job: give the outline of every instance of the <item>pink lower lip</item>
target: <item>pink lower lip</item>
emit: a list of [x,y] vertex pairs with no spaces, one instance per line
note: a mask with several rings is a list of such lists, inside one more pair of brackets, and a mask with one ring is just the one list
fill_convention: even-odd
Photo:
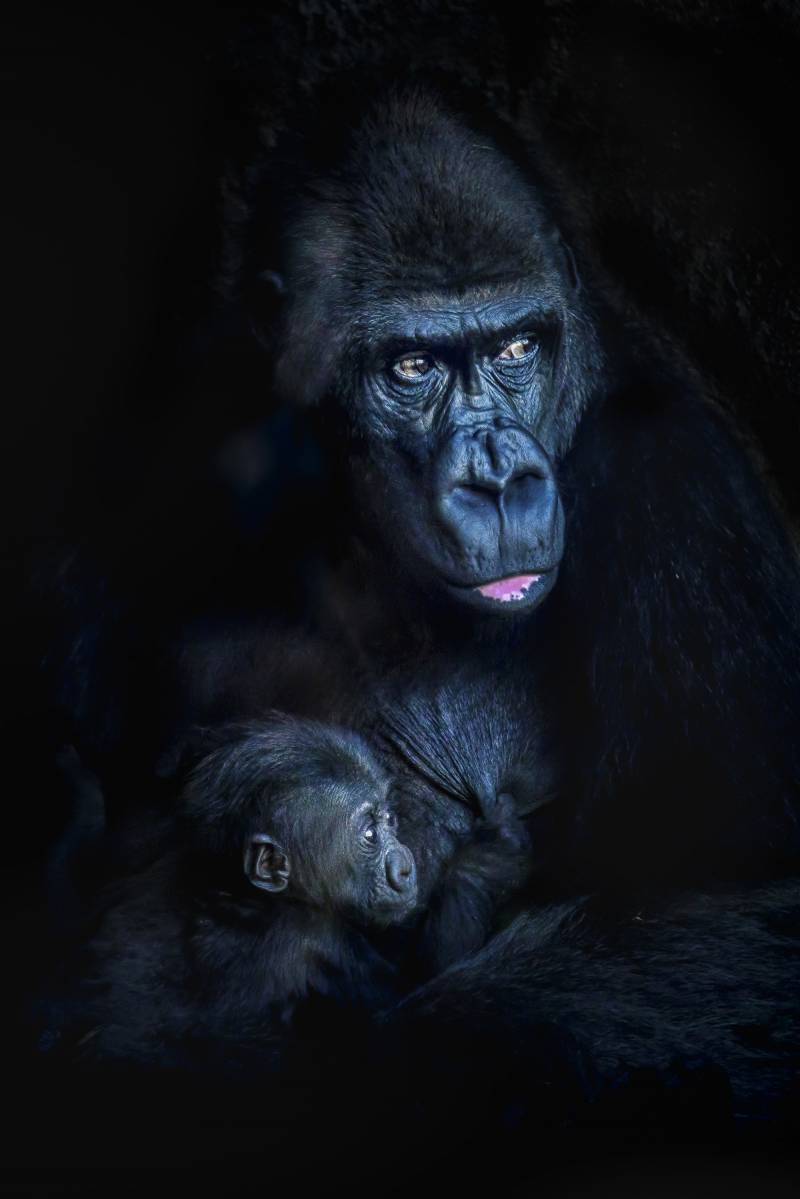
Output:
[[476,588],[483,596],[503,603],[519,601],[524,599],[530,587],[541,579],[541,574],[527,574],[496,580]]

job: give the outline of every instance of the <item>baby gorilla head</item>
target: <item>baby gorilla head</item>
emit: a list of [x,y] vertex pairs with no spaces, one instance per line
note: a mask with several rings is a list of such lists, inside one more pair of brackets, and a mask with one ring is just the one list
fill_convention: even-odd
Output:
[[394,816],[389,805],[389,780],[365,743],[354,734],[310,721],[274,717],[261,722],[227,727],[215,735],[217,744],[192,771],[185,790],[185,811],[205,847],[221,860],[243,862],[246,879],[260,890],[325,909],[365,924],[390,924],[401,920],[414,910],[417,900],[416,868],[412,852],[398,840]]

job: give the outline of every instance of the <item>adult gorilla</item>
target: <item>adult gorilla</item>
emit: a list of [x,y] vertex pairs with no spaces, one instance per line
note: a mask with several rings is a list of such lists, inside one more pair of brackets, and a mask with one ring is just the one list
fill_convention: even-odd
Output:
[[[736,884],[794,870],[798,847],[799,569],[791,541],[742,444],[681,363],[574,266],[554,194],[516,145],[463,122],[428,93],[405,91],[385,97],[337,138],[330,128],[269,156],[265,171],[253,167],[233,201],[228,253],[228,288],[246,308],[263,348],[261,382],[287,406],[313,412],[326,447],[332,491],[320,501],[301,472],[289,467],[286,501],[271,505],[259,558],[252,544],[244,588],[220,565],[213,625],[222,642],[205,638],[202,593],[194,610],[171,597],[176,621],[165,634],[178,667],[177,723],[208,715],[195,663],[211,661],[218,715],[241,715],[258,704],[259,640],[265,617],[304,614],[358,663],[357,690],[414,653],[434,648],[439,664],[470,658],[489,678],[536,670],[538,698],[552,716],[569,766],[558,844],[550,854],[550,897],[592,887],[607,894],[559,937],[558,917],[513,931],[487,956],[449,974],[407,1011],[431,1019],[452,1010],[461,1029],[466,1009],[499,1012],[492,1033],[553,1021],[574,990],[574,1011],[585,1011],[600,972],[613,1032],[591,1027],[602,1053],[646,1067],[649,1029],[681,1027],[675,1048],[727,1055],[740,1026],[756,1029],[751,1065],[771,1036],[772,994],[784,1024],[797,958],[786,943],[785,971],[774,971],[798,912],[793,884],[772,902],[759,893],[757,917],[747,917],[747,898],[664,906],[663,889]],[[726,991],[716,1032],[692,1039],[692,995],[704,1017],[720,986]],[[663,893],[643,948],[630,946],[645,891]],[[747,963],[739,979],[723,968],[739,927]],[[303,696],[308,715],[324,715],[326,695]],[[791,1051],[784,1035],[774,1052],[784,1061]],[[515,1016],[504,1024],[504,995]],[[166,591],[158,575],[155,606]],[[133,727],[134,757],[143,741]]]
[[[251,313],[281,397],[315,408],[335,471],[335,522],[350,552],[339,556],[334,574],[313,577],[310,605],[319,618],[330,603],[342,632],[374,667],[407,658],[413,645],[434,643],[444,656],[482,656],[490,673],[528,662],[542,672],[544,698],[567,744],[574,802],[559,874],[585,883],[676,882],[771,871],[796,859],[799,570],[792,544],[745,451],[685,367],[578,277],[553,213],[552,193],[518,150],[469,127],[428,94],[408,91],[383,100],[339,139],[327,128],[262,176],[255,170],[237,200],[232,281]],[[276,521],[266,538],[270,587],[290,576],[291,540]]]
[[[419,1038],[419,1021],[443,1020],[474,1063],[483,1012],[494,1011],[488,1061],[510,1060],[531,1028],[531,1056],[538,1057],[538,1024],[573,1012],[565,1028],[587,1039],[600,1068],[613,1076],[612,1060],[663,1067],[671,1053],[702,1052],[729,1069],[740,1111],[761,1111],[787,1092],[795,1019],[784,1000],[800,981],[787,933],[797,933],[797,889],[657,903],[658,918],[642,917],[655,890],[718,886],[793,871],[797,858],[800,576],[794,548],[745,448],[687,368],[574,266],[554,192],[514,145],[462,121],[429,94],[405,92],[381,101],[340,139],[327,128],[238,195],[233,281],[252,316],[281,398],[315,408],[332,463],[342,552],[333,573],[313,576],[312,609],[334,609],[333,625],[377,671],[430,644],[446,662],[471,657],[492,677],[536,670],[541,701],[555,718],[571,775],[562,804],[561,841],[551,861],[551,890],[600,887],[609,899],[580,915],[578,936],[521,925],[499,949],[450,974],[400,1014],[415,1021],[407,1049],[413,1078],[437,1036]],[[290,562],[290,544],[276,532],[270,563]],[[497,1054],[504,1028],[515,1052]]]

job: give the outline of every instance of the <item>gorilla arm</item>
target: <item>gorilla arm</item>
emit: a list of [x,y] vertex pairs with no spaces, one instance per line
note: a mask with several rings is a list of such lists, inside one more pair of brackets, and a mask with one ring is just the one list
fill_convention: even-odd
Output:
[[468,1105],[478,1102],[483,1080],[490,1102],[502,1080],[503,1102],[535,1104],[537,1088],[544,1085],[542,1118],[559,1122],[565,1111],[554,1102],[558,1093],[570,1103],[606,1101],[638,1071],[666,1072],[682,1062],[725,1068],[736,1115],[752,1119],[787,1115],[799,1061],[800,1027],[796,1001],[800,979],[800,883],[792,880],[759,888],[742,888],[732,893],[694,894],[667,902],[614,910],[595,899],[552,905],[519,917],[482,949],[423,986],[386,1016],[384,1029],[401,1044],[411,1086],[419,1087],[419,1069],[426,1069],[450,1089],[455,1103],[469,1069]]
[[447,866],[443,877],[433,894],[423,928],[421,943],[421,957],[430,973],[436,974],[484,945],[491,931],[501,905],[523,886],[531,870],[531,845],[526,829],[516,814],[511,796],[502,795],[485,799],[482,804],[484,818]]
[[651,383],[649,393],[634,386],[585,420],[561,478],[569,496],[567,554],[549,612],[549,643],[558,647],[547,697],[580,744],[576,760],[597,764],[574,784],[584,796],[567,870],[575,869],[581,887],[624,875],[651,881],[654,874],[689,883],[715,872],[733,879],[756,873],[776,851],[789,859],[798,849],[798,825],[790,809],[800,775],[793,716],[800,703],[800,630],[793,600],[797,585],[797,553],[745,451],[710,407],[690,396],[655,392]]

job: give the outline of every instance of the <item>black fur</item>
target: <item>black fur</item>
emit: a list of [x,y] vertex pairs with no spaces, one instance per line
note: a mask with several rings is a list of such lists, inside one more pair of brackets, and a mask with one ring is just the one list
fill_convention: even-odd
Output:
[[[559,1097],[547,1118],[564,1118],[577,1101],[588,1102],[594,1121],[640,1117],[631,1101],[631,1083],[644,1082],[644,1104],[667,1083],[680,1092],[680,1069],[723,1068],[715,1103],[685,1113],[707,1132],[716,1120],[750,1122],[781,1119],[797,1127],[800,1020],[797,999],[800,976],[800,886],[792,879],[765,886],[691,894],[622,907],[595,899],[566,902],[522,915],[485,948],[428,983],[391,1013],[388,1022],[400,1040],[408,1094],[416,1094],[416,1079],[423,1060],[437,1084],[459,1107],[452,1124],[475,1119],[474,1101],[484,1079],[505,1074],[512,1082],[502,1100],[510,1106],[519,1101],[531,1119],[540,1123],[548,1092],[537,1094],[536,1083],[578,1079],[574,1092]],[[458,1103],[468,1074],[472,1103]],[[431,1110],[442,1104],[442,1093],[430,1094]],[[472,1046],[468,1067],[461,1056],[464,1044]]]
[[[793,1035],[770,1040],[773,1068],[758,1074],[759,1053],[737,1041],[737,1028],[790,1026],[795,1019],[795,924],[776,937],[771,921],[795,906],[793,890],[732,891],[686,899],[646,925],[646,944],[632,943],[650,895],[797,870],[799,765],[794,728],[800,711],[800,582],[796,550],[749,450],[688,365],[627,313],[578,255],[578,279],[561,240],[572,232],[556,191],[521,152],[476,131],[428,97],[398,97],[376,107],[340,141],[323,130],[324,154],[314,162],[311,138],[297,220],[290,219],[285,253],[259,234],[264,195],[253,189],[238,294],[246,295],[248,272],[272,261],[284,275],[288,300],[279,322],[261,333],[277,357],[276,383],[286,397],[318,404],[320,427],[354,502],[351,527],[360,537],[334,576],[319,576],[315,593],[324,600],[335,577],[341,630],[372,668],[408,659],[411,646],[432,644],[455,675],[467,658],[492,687],[510,678],[509,712],[522,723],[535,706],[517,680],[530,668],[564,751],[568,774],[549,880],[566,893],[595,888],[614,897],[577,938],[559,923],[540,961],[526,924],[429,986],[437,1002],[412,1004],[414,1034],[425,1048],[454,1028],[459,1031],[448,1066],[456,1080],[464,1046],[476,1044],[477,1022],[453,1019],[460,1000],[479,1015],[491,1069],[525,1043],[540,1044],[535,1027],[568,1027],[601,1066],[663,1066],[674,1054],[706,1053],[730,1075],[737,1099],[750,1114],[789,1100]],[[477,423],[464,376],[450,375],[449,409],[431,402],[428,418],[408,416],[382,378],[371,347],[382,336],[385,302],[404,314],[425,348],[433,308],[477,309],[492,296],[510,304],[527,293],[549,311],[525,404],[487,382],[477,424],[518,420],[545,456],[517,441],[518,470],[556,483],[565,514],[564,550],[558,573],[559,533],[534,486],[528,496],[529,568],[550,567],[550,585],[518,612],[469,607],[441,581],[471,582],[520,567],[519,542],[497,552],[469,517],[450,543],[440,503],[450,487],[475,487],[489,529],[494,478],[477,450],[465,474],[447,447]],[[403,740],[422,774],[453,775],[453,755],[426,743],[418,728]],[[311,376],[299,356],[320,345]],[[530,1079],[543,1068],[532,1049]]]
[[[711,981],[723,976],[730,946],[740,944],[742,969],[727,993],[727,1025],[751,1024],[752,996],[778,1013],[784,1006],[782,943],[747,915],[745,881],[797,870],[800,579],[794,545],[743,440],[680,357],[642,326],[593,274],[552,184],[527,151],[427,94],[401,92],[375,102],[356,119],[317,97],[314,129],[245,172],[229,234],[227,293],[265,348],[253,379],[253,394],[279,399],[293,435],[272,419],[257,435],[287,454],[262,505],[255,499],[245,526],[219,527],[215,550],[183,545],[180,520],[142,581],[137,560],[120,574],[120,603],[138,617],[118,624],[133,641],[120,657],[139,671],[126,715],[107,655],[79,693],[112,695],[82,709],[118,714],[99,746],[90,721],[75,721],[74,733],[106,767],[112,803],[130,786],[133,765],[146,775],[152,749],[194,718],[192,653],[204,655],[197,629],[223,628],[252,648],[262,643],[267,615],[307,622],[334,643],[346,662],[341,678],[358,702],[391,670],[432,646],[454,675],[468,661],[490,689],[511,678],[509,709],[522,726],[537,713],[519,679],[531,671],[568,763],[563,824],[548,870],[562,892],[613,892],[615,900],[598,920],[593,952],[574,952],[571,934],[549,945],[565,972],[534,970],[528,934],[512,935],[468,966],[469,985],[501,1025],[575,1009],[594,1054],[648,1062],[647,1032],[660,1025],[665,1045],[708,1047],[735,1076],[742,1060],[730,1037],[706,1038]],[[712,902],[690,895],[685,923],[678,913],[649,927],[641,973],[631,978],[626,936],[646,892],[709,887],[723,879],[731,889]],[[451,753],[423,745],[417,725],[402,734],[415,772],[449,787],[458,772]],[[477,589],[506,575],[540,576],[520,601],[501,606]],[[436,373],[409,379],[395,368],[418,351],[437,360]],[[152,730],[139,715],[166,676],[175,677]],[[307,419],[319,457],[294,456],[294,429]],[[672,987],[678,960],[697,962],[684,994]],[[506,337],[524,345],[519,375],[500,351]],[[221,522],[220,490],[209,492],[205,511]],[[780,913],[784,899],[766,889],[757,902]],[[623,1024],[612,1018],[617,995],[629,1002]],[[243,706],[237,677],[230,677],[233,710]],[[445,998],[422,1010],[431,1021],[448,1006]],[[588,1014],[598,976],[603,980],[594,1020]],[[578,273],[561,238],[575,242]],[[783,1088],[782,1066],[765,1085]],[[446,997],[450,973],[431,992]]]
[[[363,739],[340,728],[281,716],[209,730],[203,735],[204,751],[183,785],[174,849],[161,853],[153,864],[111,884],[99,898],[100,927],[89,943],[83,974],[93,976],[100,993],[76,1006],[81,1057],[188,1068],[245,1069],[251,1074],[278,1057],[299,1016],[324,999],[368,1012],[388,1006],[412,984],[484,945],[502,904],[523,887],[529,872],[530,845],[514,800],[527,813],[552,796],[552,772],[530,734],[507,755],[513,769],[489,747],[504,714],[482,715],[484,752],[474,756],[475,769],[443,789],[402,771],[397,731],[436,729],[428,745],[453,746],[476,736],[475,725],[462,724],[466,705],[442,690],[428,705],[420,694],[407,714],[389,708],[380,723],[383,763]],[[252,868],[249,848],[266,840],[284,856],[286,878],[267,895]],[[382,941],[375,930],[406,924],[406,935]],[[402,856],[403,877],[389,885],[391,860]],[[373,843],[365,844],[359,828],[368,819]],[[473,717],[477,695],[468,693],[466,711]]]

